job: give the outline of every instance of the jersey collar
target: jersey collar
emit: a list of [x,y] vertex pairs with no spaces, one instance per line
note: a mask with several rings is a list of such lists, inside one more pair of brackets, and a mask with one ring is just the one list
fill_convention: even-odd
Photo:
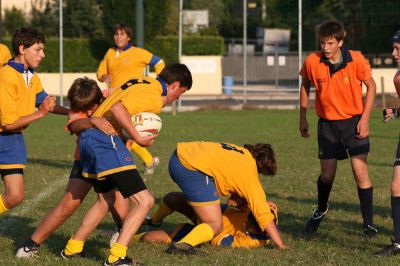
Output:
[[[15,59],[11,59],[8,61],[8,65],[10,66],[20,73],[22,73],[22,74],[26,72],[24,68],[24,64],[18,63],[13,60]],[[33,75],[34,73],[34,69],[29,67],[27,70],[28,71],[32,73]]]
[[159,77],[155,78],[159,81],[162,87],[162,96],[166,96],[167,94],[167,85],[165,81]]
[[341,47],[342,58],[343,60],[340,66],[335,68],[335,66],[322,54],[321,59],[320,57],[320,62],[325,64],[330,67],[329,68],[331,76],[335,73],[341,69],[345,68],[347,65],[347,63],[352,62],[352,57],[349,50],[345,47]]
[[124,47],[121,49],[119,49],[115,44],[114,47],[116,50],[125,51],[132,47],[132,45],[129,41],[128,44]]

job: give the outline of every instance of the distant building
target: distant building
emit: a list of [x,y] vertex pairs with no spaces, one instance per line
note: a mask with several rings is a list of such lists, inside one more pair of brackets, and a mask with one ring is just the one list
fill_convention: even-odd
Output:
[[209,26],[209,11],[207,10],[184,10],[183,13],[183,28],[184,32],[197,32],[202,29],[204,28],[208,28]]
[[[14,7],[24,12],[26,16],[30,16],[33,5],[34,6],[40,10],[44,8],[47,0],[2,0],[1,5],[2,10],[1,11],[3,16],[6,9],[11,9]],[[55,0],[51,0],[49,1],[53,1]]]

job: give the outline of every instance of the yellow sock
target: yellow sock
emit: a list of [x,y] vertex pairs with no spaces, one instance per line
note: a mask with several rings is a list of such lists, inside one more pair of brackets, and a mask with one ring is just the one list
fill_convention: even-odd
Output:
[[183,242],[189,244],[193,247],[206,242],[211,241],[214,236],[213,230],[212,229],[209,225],[205,223],[201,223],[191,230],[189,234],[187,234],[184,238],[177,242],[179,243]]
[[67,255],[71,255],[83,252],[84,242],[85,241],[75,240],[71,238],[67,243],[66,248],[65,246],[64,253]]
[[0,214],[4,213],[9,210],[7,207],[5,207],[2,197],[2,194],[0,194]]
[[173,212],[173,210],[168,207],[165,203],[163,199],[162,199],[160,204],[157,210],[152,215],[152,221],[156,223],[157,223],[161,222],[164,218]]
[[135,241],[137,241],[141,240],[142,236],[147,232],[141,232],[143,233],[135,234],[132,239]]
[[153,164],[153,157],[149,151],[146,148],[142,147],[135,142],[131,146],[131,150],[135,153],[142,159],[146,166],[152,166]]
[[122,257],[126,257],[127,250],[127,246],[125,246],[116,242],[117,243],[114,243],[110,251],[109,258],[108,256],[108,261],[109,263],[113,263],[117,261],[118,259]]

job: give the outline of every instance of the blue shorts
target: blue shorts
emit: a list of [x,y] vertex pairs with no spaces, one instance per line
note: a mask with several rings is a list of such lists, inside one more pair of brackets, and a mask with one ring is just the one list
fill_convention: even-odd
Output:
[[192,206],[206,206],[218,204],[220,203],[220,199],[219,194],[216,188],[213,177],[211,177],[199,171],[190,170],[183,166],[179,160],[176,151],[172,155],[169,162],[169,172],[171,177],[174,181],[181,189],[183,191],[188,202]]
[[0,169],[24,169],[27,161],[27,155],[26,148],[23,136],[20,132],[15,133],[7,132],[0,132]]
[[86,130],[80,134],[79,139],[80,158],[82,166],[82,176],[89,178],[103,179],[108,175],[132,169],[136,169],[136,166],[129,151],[122,140],[119,136],[110,136],[105,134],[99,130],[92,128]]

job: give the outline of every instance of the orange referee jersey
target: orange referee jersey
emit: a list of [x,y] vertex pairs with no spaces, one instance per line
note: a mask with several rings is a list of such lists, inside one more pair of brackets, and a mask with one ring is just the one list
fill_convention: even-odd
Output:
[[342,48],[343,63],[341,68],[331,75],[330,67],[327,61],[323,56],[321,51],[315,52],[307,56],[300,72],[301,77],[309,79],[314,84],[316,91],[315,107],[317,115],[321,118],[329,120],[341,120],[350,118],[363,113],[362,88],[362,82],[371,79],[372,75],[369,63],[359,51],[353,51]]

